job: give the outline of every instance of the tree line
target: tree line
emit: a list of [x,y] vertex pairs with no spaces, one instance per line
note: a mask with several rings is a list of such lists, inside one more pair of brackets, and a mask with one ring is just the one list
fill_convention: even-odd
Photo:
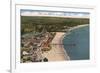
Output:
[[32,31],[36,32],[40,32],[44,29],[48,31],[49,32],[59,32],[57,31],[63,32],[70,27],[71,27],[84,24],[89,24],[89,19],[87,18],[70,18],[56,17],[50,17],[36,16],[21,16],[21,32],[22,34],[30,32],[34,32]]

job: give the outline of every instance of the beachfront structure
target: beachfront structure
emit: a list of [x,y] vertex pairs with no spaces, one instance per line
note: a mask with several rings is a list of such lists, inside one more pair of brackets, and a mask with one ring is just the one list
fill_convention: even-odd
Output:
[[[29,53],[27,54],[29,56],[30,55],[32,63],[33,62],[38,62],[42,61],[44,57],[42,55],[43,52],[41,51],[46,50],[48,49],[50,44],[51,38],[52,37],[49,32],[47,32],[45,28],[42,30],[42,33],[35,35],[33,35],[33,36],[29,38],[29,36],[27,39],[28,34],[26,37],[24,35],[24,39],[22,39],[23,42],[20,42],[24,44],[24,47],[30,48],[31,49]],[[26,51],[22,51],[25,53],[26,53]],[[25,55],[22,53],[25,57],[26,55]],[[25,41],[23,41],[23,40],[24,40]]]

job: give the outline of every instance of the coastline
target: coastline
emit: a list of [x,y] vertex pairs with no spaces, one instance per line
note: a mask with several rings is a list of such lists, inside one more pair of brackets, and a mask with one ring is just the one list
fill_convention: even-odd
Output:
[[[64,45],[60,45],[60,46],[64,52],[66,60],[70,60],[70,58],[67,53],[64,47]],[[63,40],[65,36],[66,33],[61,37],[60,42],[62,44],[63,44]]]
[[70,31],[66,33],[64,32],[56,32],[56,34],[54,38],[51,43],[52,49],[49,51],[43,54],[43,56],[47,57],[49,61],[61,61],[70,60],[70,58],[67,53],[65,49],[64,50],[63,40],[66,35],[69,35],[69,32],[72,30],[83,27],[90,25],[88,24],[83,24],[85,25],[80,25],[73,27],[72,27],[68,30]]
[[83,25],[79,25],[72,27],[69,28],[69,32],[70,31],[83,27],[88,26],[90,24],[85,24]]
[[51,43],[51,45],[52,49],[49,51],[43,54],[43,56],[47,57],[49,61],[62,61],[69,60],[69,57],[64,48],[62,44],[63,36],[67,33],[61,32],[56,32],[56,34],[54,38]]
[[[69,60],[70,59],[63,46],[62,39],[63,41],[64,35],[67,33],[61,32],[56,32],[56,35],[52,42],[52,44],[57,44],[53,46],[56,47],[56,51],[61,53],[65,55],[63,57],[65,58],[62,60]],[[58,49],[60,50],[57,50]],[[60,55],[60,57],[61,57],[61,56]]]

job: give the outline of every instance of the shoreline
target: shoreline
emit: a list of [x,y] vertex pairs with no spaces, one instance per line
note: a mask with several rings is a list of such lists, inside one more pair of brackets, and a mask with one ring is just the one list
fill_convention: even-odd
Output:
[[65,49],[63,44],[63,40],[66,35],[69,35],[69,32],[72,30],[83,27],[90,25],[88,24],[83,24],[85,25],[80,25],[73,27],[72,27],[68,30],[70,31],[66,33],[64,32],[56,32],[56,34],[51,43],[52,49],[49,51],[43,54],[44,56],[48,58],[49,61],[61,61],[70,60],[70,58],[67,53]]
[[[67,33],[61,32],[56,32],[57,35],[54,37],[58,40],[58,44],[57,42],[54,41],[56,40],[52,40],[55,42],[51,42],[59,45],[55,45],[55,47],[59,47],[59,48],[62,52],[64,55],[65,60],[70,60],[70,59],[67,53],[64,48],[62,41],[64,37],[64,35]],[[60,33],[60,36],[61,37],[57,38],[59,35]],[[56,36],[57,36],[57,37],[56,38]]]
[[[85,25],[80,25],[72,27],[69,29],[69,32],[65,33],[65,35],[63,35],[61,39],[61,43],[62,43],[65,36],[70,34],[70,31],[74,30],[80,28],[87,26],[89,26],[89,24],[83,24]],[[64,45],[62,46],[64,49],[64,50],[66,53],[68,55],[65,49],[64,47]],[[68,56],[69,58],[70,61],[70,57]]]
[[[59,46],[61,47],[64,52],[66,60],[70,60],[70,58],[67,53],[64,47],[64,45]],[[63,40],[65,36],[66,35],[63,35],[60,40],[60,43],[63,44]],[[66,34],[66,33],[65,32],[65,34]]]
[[79,25],[72,27],[69,28],[69,32],[70,31],[83,27],[88,26],[90,24],[85,24],[83,25]]
[[63,37],[66,33],[62,32],[56,32],[56,34],[54,38],[51,43],[51,45],[52,49],[50,51],[46,52],[43,54],[42,53],[43,56],[48,58],[48,61],[62,61],[69,60],[69,57],[64,48],[62,43]]

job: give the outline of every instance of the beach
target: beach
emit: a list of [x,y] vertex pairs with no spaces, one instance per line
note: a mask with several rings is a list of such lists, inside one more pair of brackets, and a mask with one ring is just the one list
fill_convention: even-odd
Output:
[[66,33],[62,32],[56,32],[56,34],[54,38],[51,43],[52,49],[50,51],[43,53],[43,56],[47,57],[49,61],[60,61],[69,60],[70,59],[63,47],[62,40],[64,36]]
[[[66,34],[67,36],[67,33],[63,32],[56,32],[56,34],[54,38],[51,43],[52,49],[50,51],[43,53],[43,56],[47,57],[49,61],[57,61],[70,60],[70,58],[67,53],[65,49],[64,50],[63,42],[62,41]],[[73,27],[70,28],[69,31],[79,28],[84,27],[89,25],[87,24],[83,25],[80,25]]]
[[80,25],[72,27],[70,27],[69,31],[79,28],[84,27],[90,25],[88,24],[83,24],[85,25]]

